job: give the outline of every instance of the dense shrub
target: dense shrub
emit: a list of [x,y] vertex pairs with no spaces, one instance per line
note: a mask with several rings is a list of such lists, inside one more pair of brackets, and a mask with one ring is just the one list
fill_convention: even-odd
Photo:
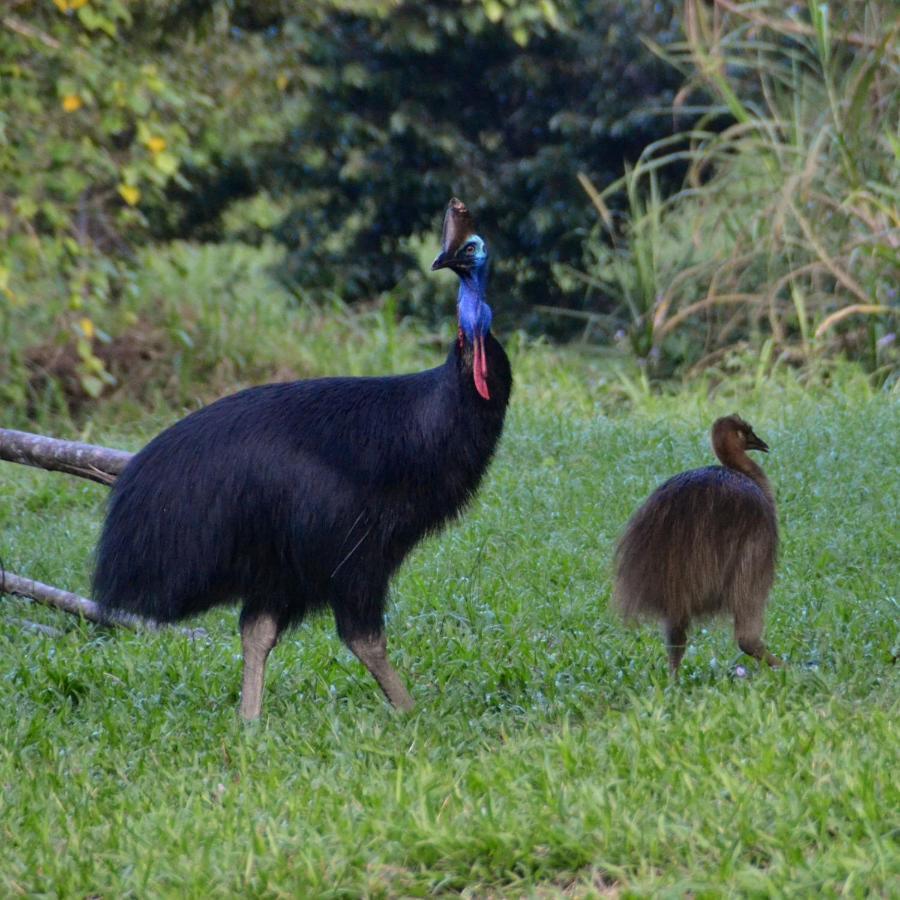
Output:
[[[671,120],[660,113],[671,104],[681,76],[642,45],[644,32],[666,44],[678,34],[672,3],[622,3],[408,3],[361,12],[340,12],[312,26],[304,13],[286,16],[277,27],[280,49],[293,64],[285,63],[288,90],[303,93],[308,107],[281,140],[257,155],[251,178],[290,202],[290,212],[275,231],[291,250],[288,279],[308,290],[330,288],[345,299],[365,298],[392,287],[411,270],[410,241],[433,240],[441,209],[452,192],[469,199],[495,247],[495,286],[509,312],[524,314],[532,303],[565,302],[551,271],[552,262],[576,255],[593,216],[576,176],[581,170],[602,181],[617,177],[625,159],[636,157],[647,142],[671,131]],[[427,294],[413,282],[405,286],[415,311],[428,314]]]
[[[849,4],[568,0],[365,0],[260,0],[9,0],[0,20],[0,397],[20,410],[63,395],[84,402],[119,391],[135,352],[170,361],[172,377],[140,381],[182,401],[202,379],[253,378],[267,366],[294,370],[290,346],[244,319],[238,328],[207,329],[210,312],[229,298],[235,310],[264,299],[290,317],[316,303],[341,319],[349,302],[387,322],[412,312],[429,329],[449,312],[427,268],[446,198],[457,192],[472,203],[496,254],[492,290],[504,329],[528,324],[560,336],[572,322],[606,345],[614,338],[661,374],[711,364],[733,366],[737,349],[795,362],[846,351],[886,377],[893,371],[900,215],[897,211],[898,13],[888,0]],[[241,273],[224,262],[232,256],[248,265]],[[244,352],[233,337],[255,344]]]
[[[30,345],[48,341],[75,363],[81,390],[93,398],[111,389],[114,377],[95,343],[116,337],[128,293],[139,289],[135,263],[143,249],[168,240],[265,242],[273,235],[288,251],[280,277],[309,300],[367,301],[394,287],[434,249],[441,208],[454,191],[473,201],[494,244],[498,262],[495,283],[510,323],[533,303],[564,300],[549,271],[552,263],[576,253],[592,213],[576,179],[579,171],[607,180],[650,139],[670,126],[657,112],[671,100],[678,77],[639,41],[643,31],[666,43],[677,34],[673,3],[528,0],[417,3],[265,0],[138,0],[12,0],[0,20],[0,130],[0,171],[6,188],[0,202],[1,331]],[[403,282],[401,309],[436,318],[433,286],[414,273]],[[8,399],[22,403],[20,343],[13,339],[0,352]],[[25,314],[38,297],[52,315]],[[27,334],[41,320],[41,335]]]

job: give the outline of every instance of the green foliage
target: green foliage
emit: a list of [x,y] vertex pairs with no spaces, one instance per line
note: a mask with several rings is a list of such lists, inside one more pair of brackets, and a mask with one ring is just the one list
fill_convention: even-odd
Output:
[[[643,400],[626,416],[609,416],[610,388],[591,387],[597,374],[570,355],[539,348],[516,352],[517,387],[507,431],[483,489],[466,518],[413,554],[394,585],[388,631],[390,651],[420,705],[409,718],[394,715],[323,616],[283,639],[270,660],[264,720],[248,728],[237,722],[240,657],[234,610],[198,618],[210,638],[192,643],[177,635],[113,633],[7,597],[0,620],[0,783],[3,789],[0,893],[76,896],[420,896],[451,892],[480,897],[638,895],[893,896],[900,871],[897,771],[900,760],[895,499],[900,483],[891,436],[900,426],[897,403],[848,370],[827,390],[805,390],[789,372],[754,387],[737,379]],[[783,546],[766,638],[792,665],[773,673],[740,656],[726,627],[697,630],[678,686],[669,685],[661,639],[653,629],[626,630],[607,609],[611,544],[636,504],[669,473],[709,462],[707,428],[716,415],[739,409],[774,448],[764,462],[780,497]],[[9,569],[84,592],[106,489],[67,477],[6,465],[0,469],[0,554]],[[135,449],[174,416],[171,412],[138,431],[95,424],[92,439]],[[28,629],[22,619],[64,630],[53,638]]]
[[[475,199],[498,243],[498,258],[520,256],[500,266],[500,275],[529,296],[548,297],[547,258],[588,222],[586,204],[578,192],[575,171],[608,178],[653,135],[665,128],[650,109],[672,99],[677,77],[643,48],[638,35],[647,30],[663,41],[674,39],[678,23],[671,4],[515,2],[346,3],[326,0],[310,3],[140,2],[61,0],[55,5],[25,0],[0,28],[7,68],[3,98],[6,135],[0,170],[13,184],[5,226],[15,235],[66,237],[83,270],[92,270],[90,253],[120,256],[128,239],[248,237],[261,223],[225,221],[230,204],[244,196],[268,194],[285,214],[264,222],[293,252],[289,272],[295,283],[322,296],[330,291],[345,300],[367,299],[394,285],[409,267],[402,243],[434,229],[436,217],[453,190]],[[93,288],[101,305],[110,291]]]
[[[440,211],[452,192],[470,200],[495,253],[492,289],[499,329],[521,327],[562,337],[582,316],[586,340],[623,338],[610,355],[632,352],[655,376],[745,364],[811,363],[845,351],[884,379],[896,378],[896,334],[898,117],[897,15],[885,0],[839,6],[685,2],[539,0],[250,2],[246,0],[11,0],[0,19],[0,313],[0,398],[24,420],[67,406],[76,412],[111,397],[185,404],[232,383],[318,369],[310,354],[335,354],[317,334],[350,341],[338,357],[355,371],[353,325],[346,306],[358,302],[365,320],[391,326],[414,314],[417,342],[429,345],[448,314],[442,284],[426,272],[436,247]],[[601,211],[602,225],[590,233],[591,212],[579,178]],[[696,119],[696,128],[671,138],[670,129]],[[646,375],[628,387],[643,392]]]
[[[16,364],[0,365],[0,395],[8,404],[4,425],[26,427],[30,421],[45,421],[53,414],[97,410],[84,378],[96,375],[98,392],[111,411],[127,412],[137,400],[144,408],[188,407],[248,384],[326,374],[377,374],[438,364],[452,339],[449,321],[455,294],[449,281],[435,276],[430,286],[444,297],[445,329],[436,335],[412,320],[400,317],[391,302],[353,310],[338,301],[315,305],[289,289],[274,276],[284,252],[271,241],[254,246],[236,242],[205,244],[176,242],[139,251],[132,263],[127,288],[106,311],[103,330],[84,316],[73,319],[74,342],[49,340],[61,315],[54,303],[24,305],[0,323],[16,321],[5,347]],[[34,288],[51,294],[54,286],[35,281]]]
[[310,3],[155,0],[15,0],[0,20],[0,173],[7,187],[0,202],[0,333],[20,336],[40,320],[40,336],[0,347],[3,396],[20,408],[33,400],[23,386],[34,348],[43,361],[48,343],[77,362],[64,379],[49,372],[40,392],[107,396],[119,377],[94,343],[122,339],[147,258],[171,256],[162,241],[266,243],[274,237],[288,250],[280,277],[305,298],[323,304],[368,301],[388,291],[387,306],[418,313],[432,326],[444,315],[434,302],[433,282],[409,271],[434,251],[440,209],[456,191],[474,201],[499,259],[494,281],[509,316],[521,316],[533,300],[559,299],[549,262],[578,248],[590,209],[577,190],[576,170],[611,179],[625,157],[668,126],[650,109],[671,100],[678,76],[644,49],[637,35],[647,30],[663,41],[674,39],[677,23],[671,3],[583,3],[524,0],[410,3],[319,0]]
[[[588,280],[619,299],[630,320],[630,341],[641,358],[662,359],[662,372],[680,363],[703,367],[735,351],[735,344],[761,349],[770,357],[804,362],[845,350],[883,379],[896,374],[897,280],[900,269],[900,208],[896,186],[900,163],[896,134],[900,105],[898,41],[900,18],[894,3],[870,2],[837,8],[810,2],[807,17],[799,9],[785,15],[782,4],[728,4],[728,14],[711,16],[702,3],[687,3],[687,42],[669,47],[668,54],[721,102],[708,117],[728,115],[733,123],[713,133],[702,120],[692,132],[648,146],[637,165],[601,193],[589,187],[612,243],[598,234],[588,245]],[[664,198],[658,179],[669,167],[688,164],[684,189]],[[621,188],[627,191],[630,215],[624,223],[614,222],[606,203]]]
[[[247,193],[264,189],[280,203],[287,199],[289,212],[274,232],[290,251],[285,277],[313,295],[368,300],[406,277],[412,262],[407,245],[435,235],[441,211],[453,192],[470,201],[496,252],[495,285],[518,316],[533,302],[559,301],[560,291],[550,272],[550,262],[577,249],[591,216],[574,176],[582,169],[597,178],[614,178],[624,157],[635,155],[650,138],[669,132],[669,123],[658,110],[672,101],[679,76],[645,49],[639,35],[647,31],[663,42],[675,39],[678,21],[672,3],[433,2],[424,3],[270,4],[259,10],[237,5],[230,19],[235,31],[229,52],[249,53],[263,34],[260,50],[294,114],[270,116],[270,126],[251,148],[231,142],[216,165],[202,173],[203,186],[185,198],[183,228],[221,236],[221,214],[238,182]],[[426,300],[415,298],[405,308],[429,317]]]
[[[0,59],[4,59],[0,81],[0,174],[6,188],[0,202],[0,301],[5,330],[17,330],[21,322],[15,311],[43,301],[54,309],[51,332],[53,339],[78,344],[80,385],[95,398],[111,376],[84,341],[93,335],[96,323],[105,323],[129,276],[129,243],[146,234],[145,206],[163,203],[167,184],[185,181],[179,171],[186,161],[197,164],[202,157],[192,149],[189,136],[196,119],[194,112],[206,99],[198,88],[188,95],[158,60],[153,41],[156,36],[135,25],[132,7],[118,0],[56,0],[52,3],[17,0],[0,21]],[[19,367],[22,361],[11,348],[0,351],[0,370]],[[39,286],[48,293],[35,296]]]

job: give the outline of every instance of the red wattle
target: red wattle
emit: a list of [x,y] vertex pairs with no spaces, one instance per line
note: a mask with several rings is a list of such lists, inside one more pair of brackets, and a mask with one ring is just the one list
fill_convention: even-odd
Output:
[[474,351],[473,372],[476,389],[480,396],[486,400],[490,400],[490,395],[487,383],[487,368],[484,347],[484,338],[481,336],[476,336],[474,342]]

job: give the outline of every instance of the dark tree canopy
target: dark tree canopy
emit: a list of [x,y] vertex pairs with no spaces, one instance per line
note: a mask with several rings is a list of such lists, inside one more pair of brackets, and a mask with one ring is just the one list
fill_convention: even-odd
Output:
[[[497,243],[499,287],[522,303],[561,301],[549,267],[554,261],[575,258],[594,215],[576,177],[582,171],[601,185],[620,175],[624,160],[635,157],[648,142],[671,131],[672,121],[660,112],[670,104],[681,77],[642,44],[641,34],[652,34],[658,43],[674,39],[678,26],[673,3],[573,3],[566,5],[432,2],[401,4],[237,4],[231,14],[226,53],[263,58],[280,96],[257,140],[245,98],[236,98],[235,124],[248,115],[239,141],[224,140],[214,160],[188,176],[192,189],[176,192],[183,212],[177,222],[166,216],[170,235],[222,237],[222,211],[237,197],[266,191],[284,213],[272,227],[291,252],[285,276],[303,290],[331,289],[345,299],[365,299],[396,284],[416,263],[405,247],[409,238],[434,229],[435,214],[453,192],[473,200],[484,229]],[[196,28],[208,29],[212,5],[198,3],[182,10]],[[256,225],[250,222],[240,236],[252,238]]]

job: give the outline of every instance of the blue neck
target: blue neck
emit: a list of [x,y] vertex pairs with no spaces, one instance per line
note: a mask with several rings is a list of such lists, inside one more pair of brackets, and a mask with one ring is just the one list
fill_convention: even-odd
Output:
[[490,307],[485,301],[485,287],[487,279],[487,266],[482,266],[459,275],[461,280],[458,293],[457,304],[459,325],[463,333],[470,342],[477,337],[484,337],[490,330],[492,319],[492,311]]

